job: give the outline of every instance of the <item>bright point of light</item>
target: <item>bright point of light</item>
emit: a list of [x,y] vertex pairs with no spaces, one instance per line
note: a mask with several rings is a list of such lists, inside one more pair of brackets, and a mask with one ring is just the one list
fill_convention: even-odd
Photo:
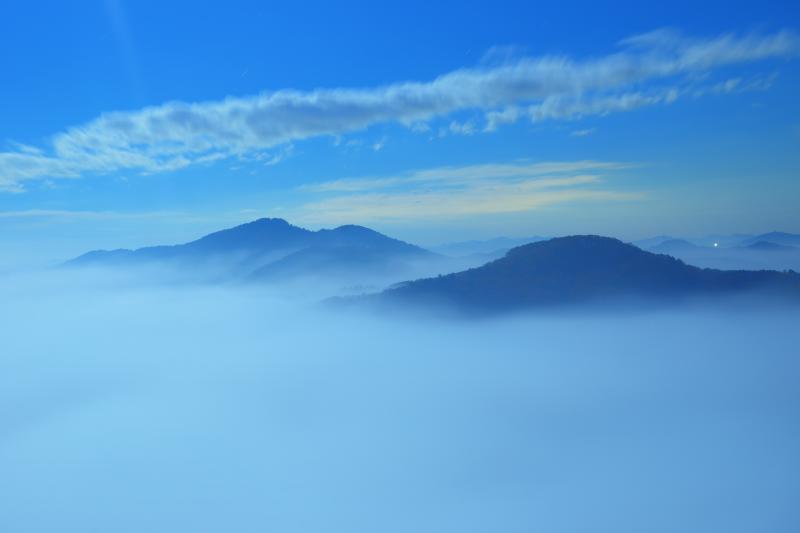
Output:
[[715,248],[719,246],[720,245],[716,242],[714,242],[713,244],[713,248],[714,246]]

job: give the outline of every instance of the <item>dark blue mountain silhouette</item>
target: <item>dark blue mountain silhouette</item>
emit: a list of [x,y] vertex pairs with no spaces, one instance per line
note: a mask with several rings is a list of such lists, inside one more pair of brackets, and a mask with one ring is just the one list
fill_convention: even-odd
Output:
[[524,309],[565,304],[629,302],[663,304],[695,297],[715,298],[721,296],[760,291],[800,302],[800,275],[792,272],[760,271],[724,271],[692,267],[668,255],[654,254],[615,239],[596,236],[571,236],[515,247],[504,257],[480,267],[453,274],[404,283],[371,298],[383,303],[450,306],[466,312],[481,313]]
[[134,266],[151,263],[195,267],[212,264],[216,269],[228,270],[230,274],[247,276],[251,280],[279,278],[312,274],[324,276],[328,274],[355,273],[368,269],[384,269],[417,260],[431,260],[437,258],[436,254],[361,226],[349,225],[313,231],[291,225],[283,219],[265,218],[208,235],[186,244],[148,247],[135,250],[92,251],[66,263],[69,266]]
[[800,246],[800,235],[776,231],[767,233],[751,237],[742,241],[740,245],[746,246],[760,242],[766,242],[780,245],[793,246]]
[[756,241],[758,242],[741,247],[740,249],[753,251],[774,252],[800,252],[800,247],[783,245],[765,241]]
[[666,235],[658,235],[653,237],[642,239],[637,240],[630,243],[644,249],[649,249],[662,243],[671,240],[675,240],[675,237],[670,236]]
[[352,225],[346,225],[330,230],[320,230],[313,234],[312,244],[289,254],[254,271],[249,279],[266,281],[283,280],[300,276],[320,278],[357,278],[358,276],[371,278],[408,272],[419,262],[436,260],[439,256],[417,246],[391,238],[365,227]]
[[146,247],[135,250],[92,251],[68,262],[67,265],[74,266],[97,265],[101,266],[131,264],[158,261],[192,260],[237,254],[243,256],[273,252],[306,246],[312,242],[314,232],[294,226],[282,219],[272,218],[265,218],[213,233],[191,242],[179,245]]
[[698,246],[684,239],[670,239],[645,249],[654,253],[662,253],[671,255],[677,253],[702,250],[708,248],[704,247]]

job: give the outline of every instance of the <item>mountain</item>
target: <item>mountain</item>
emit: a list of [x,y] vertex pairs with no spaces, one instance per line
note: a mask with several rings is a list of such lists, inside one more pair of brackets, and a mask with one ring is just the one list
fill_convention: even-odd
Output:
[[107,266],[134,265],[153,262],[177,262],[188,261],[192,263],[217,259],[233,259],[240,260],[309,245],[314,238],[314,232],[294,226],[282,219],[272,218],[264,218],[249,223],[212,233],[194,241],[185,244],[147,247],[134,250],[121,249],[110,251],[99,250],[89,252],[65,263],[69,266]]
[[[651,247],[639,246],[650,252],[668,254],[694,266],[727,270],[759,270],[763,269],[782,270],[791,269],[800,271],[800,247],[777,244],[769,241],[757,240],[744,236],[748,244],[742,245],[736,239],[737,235],[714,235],[697,239],[688,240],[678,239],[669,239]],[[711,242],[711,246],[699,245],[704,242]]]
[[706,248],[694,244],[686,240],[680,239],[670,239],[651,247],[645,248],[649,251],[656,253],[670,254],[690,252],[702,250]]
[[758,242],[741,247],[740,249],[753,251],[776,252],[800,252],[800,247],[783,245],[767,241],[756,241]]
[[422,248],[389,237],[361,226],[348,225],[329,230],[321,230],[315,233],[312,244],[256,269],[248,279],[258,281],[280,281],[300,277],[311,277],[319,279],[348,279],[353,282],[366,281],[387,276],[394,276],[411,272],[420,264],[434,262],[439,256]]
[[529,244],[513,249],[504,257],[480,267],[453,274],[404,283],[372,297],[373,301],[384,304],[443,305],[465,312],[478,314],[572,304],[608,304],[636,302],[659,305],[678,302],[692,297],[711,298],[762,291],[771,295],[800,302],[800,275],[790,272],[762,271],[723,271],[693,267],[667,255],[654,254],[615,239],[596,236],[572,236]]
[[691,244],[701,248],[716,248],[736,246],[740,244],[743,240],[751,238],[753,235],[745,234],[710,234],[710,235],[688,238],[680,238],[664,235],[634,241],[631,243],[645,250],[650,250],[668,241],[679,241]]
[[643,249],[649,249],[653,247],[657,246],[667,241],[674,240],[676,238],[666,235],[659,235],[652,237],[638,240],[631,243]]
[[760,242],[765,242],[787,246],[800,246],[800,235],[776,231],[759,235],[742,240],[740,244],[742,246],[746,246]]
[[254,282],[306,276],[325,277],[390,272],[411,274],[412,270],[403,268],[415,262],[434,261],[439,257],[428,251],[361,226],[349,225],[315,231],[294,226],[282,219],[265,218],[210,234],[189,243],[170,246],[156,246],[132,250],[92,251],[66,263],[70,267],[96,266],[109,267],[150,265],[166,265],[195,274],[197,270],[213,271],[218,278],[242,277]]

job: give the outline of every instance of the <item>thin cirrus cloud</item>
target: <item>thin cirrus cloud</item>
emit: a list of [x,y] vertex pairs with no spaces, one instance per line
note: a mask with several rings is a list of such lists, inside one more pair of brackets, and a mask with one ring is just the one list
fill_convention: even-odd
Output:
[[[770,34],[726,35],[709,38],[691,38],[672,31],[660,30],[622,40],[616,53],[580,61],[563,56],[525,57],[496,64],[456,70],[426,82],[410,81],[363,89],[334,88],[309,91],[283,90],[253,96],[194,103],[171,102],[134,111],[105,113],[85,124],[74,126],[54,135],[46,147],[13,145],[10,151],[0,152],[0,190],[21,191],[26,181],[50,178],[76,178],[88,174],[107,174],[122,170],[159,173],[225,158],[269,157],[264,151],[317,136],[346,134],[381,123],[396,122],[419,130],[421,124],[461,111],[470,110],[483,114],[486,122],[480,131],[489,131],[523,118],[536,121],[569,118],[630,110],[644,106],[673,102],[689,90],[681,79],[735,64],[796,55],[800,49],[800,39],[793,31],[785,30]],[[457,133],[472,133],[478,129],[457,127]],[[647,84],[668,86],[643,88]]]
[[424,219],[449,219],[467,216],[493,215],[529,211],[544,207],[576,201],[611,201],[634,200],[642,196],[638,193],[608,189],[605,185],[604,174],[609,171],[620,171],[633,167],[625,163],[594,161],[493,164],[426,169],[396,176],[343,179],[300,187],[301,192],[319,195],[320,199],[308,202],[294,215],[294,219],[313,224],[336,224],[355,219],[367,222],[395,222]]
[[441,167],[419,170],[404,174],[386,177],[348,178],[304,185],[298,188],[301,191],[320,193],[339,192],[358,192],[422,184],[450,187],[476,183],[484,180],[541,178],[548,175],[560,175],[593,171],[628,169],[633,165],[626,163],[595,161],[589,161],[520,163],[505,164],[497,163],[450,167]]
[[571,132],[571,136],[576,137],[586,137],[592,135],[596,132],[596,128],[589,128],[585,129],[575,130]]

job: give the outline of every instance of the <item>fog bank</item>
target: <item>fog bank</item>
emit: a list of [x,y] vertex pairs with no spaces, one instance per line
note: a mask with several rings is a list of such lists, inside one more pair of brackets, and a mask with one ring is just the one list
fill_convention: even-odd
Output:
[[7,533],[112,531],[116,533],[166,532],[531,532],[791,532],[800,528],[796,497],[800,488],[800,405],[797,315],[788,311],[723,313],[709,310],[632,315],[537,315],[469,322],[375,316],[331,310],[256,287],[146,287],[121,283],[116,279],[51,273],[0,281],[2,344],[0,360],[0,531]]

